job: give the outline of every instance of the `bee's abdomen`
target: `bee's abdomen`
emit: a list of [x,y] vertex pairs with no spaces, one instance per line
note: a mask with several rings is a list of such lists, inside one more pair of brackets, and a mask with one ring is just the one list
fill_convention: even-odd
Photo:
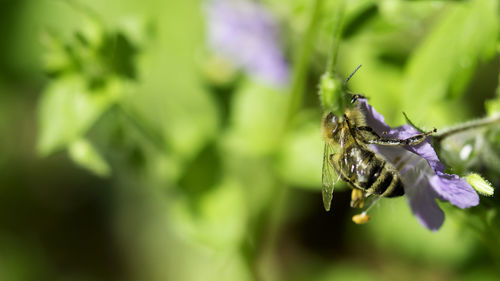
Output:
[[356,187],[371,193],[386,197],[394,197],[403,195],[404,191],[402,182],[398,172],[394,169],[390,163],[379,157],[373,152],[367,149],[363,149],[354,146],[346,150],[345,159],[343,172],[345,177]]
[[378,194],[385,197],[395,197],[403,195],[404,191],[403,184],[399,175],[397,171],[393,170],[390,166],[386,165],[376,180],[368,190],[369,191],[375,194]]

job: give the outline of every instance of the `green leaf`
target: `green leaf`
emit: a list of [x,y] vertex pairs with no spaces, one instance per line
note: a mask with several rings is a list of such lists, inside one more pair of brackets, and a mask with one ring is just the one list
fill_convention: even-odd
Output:
[[59,149],[62,149],[69,144],[79,139],[110,106],[118,99],[120,92],[120,85],[118,81],[113,81],[103,88],[98,91],[91,92],[87,89],[85,80],[79,76],[69,76],[56,80],[46,88],[42,95],[39,105],[38,121],[39,123],[39,133],[37,149],[40,154],[45,156]]
[[451,103],[445,104],[444,100],[456,100],[462,96],[479,63],[492,58],[496,52],[498,32],[498,5],[496,0],[489,0],[485,1],[470,1],[452,4],[448,8],[428,36],[415,51],[407,66],[405,83],[403,87],[404,108],[412,116],[422,116],[428,120],[446,123],[456,120],[456,115],[466,111]]
[[[485,104],[486,110],[489,116],[494,116],[500,114],[500,85],[497,85],[496,94],[495,98],[486,101]],[[500,74],[499,77],[500,79]]]
[[200,151],[200,153],[186,165],[185,172],[179,180],[179,185],[191,195],[194,197],[203,195],[209,188],[218,184],[222,176],[222,163],[219,150],[213,142]]
[[204,194],[194,202],[189,201],[191,198],[186,197],[175,201],[170,208],[171,222],[180,235],[186,236],[186,238],[216,250],[224,251],[237,249],[245,236],[248,216],[247,207],[244,203],[247,191],[245,191],[237,180],[229,179],[224,179],[221,183],[216,186],[206,186],[210,191]]
[[135,79],[136,75],[135,63],[134,60],[138,50],[135,47],[124,34],[120,33],[113,34],[108,34],[99,50],[99,55],[101,59],[101,63],[107,68],[109,72],[126,78]]
[[111,174],[111,170],[108,164],[94,147],[88,140],[82,138],[71,143],[69,147],[69,154],[72,160],[81,166],[87,169],[100,176],[107,176]]
[[41,39],[43,45],[46,50],[43,55],[43,59],[45,71],[52,75],[56,75],[67,71],[75,68],[75,65],[73,59],[68,52],[67,47],[63,43],[61,39],[52,32],[48,31],[44,31],[42,34]]
[[[215,136],[218,124],[218,112],[214,101],[200,79],[200,66],[195,54],[199,52],[204,43],[203,30],[203,18],[197,2],[176,2],[166,1],[161,4],[161,10],[168,11],[175,11],[159,18],[155,21],[157,29],[153,32],[157,35],[149,47],[137,55],[137,74],[139,82],[137,91],[141,94],[126,97],[127,106],[135,112],[156,131],[164,137],[171,152],[179,159],[191,159]],[[154,8],[155,15],[158,8]]]
[[97,48],[102,45],[105,34],[105,28],[102,22],[90,13],[90,11],[81,11],[84,13],[85,19],[81,25],[78,33],[76,33],[77,37],[83,42],[87,45],[92,48]]
[[489,116],[498,115],[500,112],[500,98],[498,98],[498,89],[497,92],[497,98],[486,101],[485,104],[486,110]]
[[334,264],[323,272],[319,273],[317,278],[312,278],[308,280],[320,281],[337,280],[345,280],[368,281],[372,281],[383,280],[379,275],[374,272],[368,267],[361,267],[354,263],[349,263],[346,261]]
[[411,212],[410,208],[404,198],[392,198],[388,199],[382,199],[377,202],[376,208],[372,208],[370,213],[371,221],[365,225],[356,227],[360,231],[362,227],[365,237],[377,237],[374,241],[378,248],[383,249],[392,249],[402,256],[417,259],[422,262],[431,264],[438,263],[442,265],[460,265],[468,257],[470,252],[475,246],[474,240],[470,233],[463,232],[463,225],[446,211],[446,218],[442,227],[436,232],[432,232],[421,225]]
[[246,80],[235,95],[231,110],[232,114],[230,133],[228,141],[230,141],[232,146],[239,148],[242,152],[255,155],[262,155],[270,153],[279,145],[283,133],[285,109],[288,96],[284,93],[278,91]]
[[278,169],[281,176],[286,182],[299,187],[317,190],[319,191],[321,187],[321,177],[323,154],[323,143],[321,139],[321,134],[319,126],[321,118],[319,115],[314,115],[308,122],[303,125],[298,127],[289,133],[285,139],[282,145],[278,160]]
[[115,31],[106,31],[102,23],[93,18],[87,17],[80,28],[73,32],[70,38],[65,40],[47,31],[42,38],[46,51],[44,55],[45,66],[47,71],[54,76],[65,74],[78,73],[84,75],[91,86],[100,86],[105,83],[105,80],[111,76],[117,76],[126,79],[135,79],[137,74],[136,72],[135,61],[138,49],[128,37],[126,33]]

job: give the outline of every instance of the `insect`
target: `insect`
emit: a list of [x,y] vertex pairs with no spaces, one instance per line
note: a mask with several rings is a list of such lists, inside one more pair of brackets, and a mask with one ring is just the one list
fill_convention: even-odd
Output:
[[[424,141],[427,136],[437,131],[435,130],[419,134],[406,139],[394,139],[381,137],[370,127],[366,125],[364,116],[358,107],[358,100],[365,97],[358,95],[352,95],[351,106],[346,109],[343,116],[336,116],[332,112],[325,114],[322,123],[322,133],[324,141],[324,151],[322,177],[322,195],[325,209],[329,211],[333,194],[334,184],[340,179],[348,183],[352,189],[350,206],[358,208],[363,208],[365,198],[372,194],[383,197],[395,197],[404,195],[404,189],[400,174],[394,165],[369,148],[369,144],[392,146],[416,145]],[[355,223],[366,223],[370,217],[363,213],[352,218]]]

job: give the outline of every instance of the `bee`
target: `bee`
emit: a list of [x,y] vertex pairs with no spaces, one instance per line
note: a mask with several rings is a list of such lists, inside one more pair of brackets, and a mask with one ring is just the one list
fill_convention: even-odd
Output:
[[[334,184],[340,179],[348,183],[352,189],[350,206],[358,208],[362,208],[364,204],[364,198],[372,194],[383,197],[396,197],[404,195],[404,188],[401,176],[396,167],[389,162],[380,155],[370,149],[368,145],[372,144],[393,146],[416,145],[424,141],[427,136],[437,131],[435,130],[419,134],[406,139],[393,139],[380,137],[371,127],[366,125],[365,118],[358,105],[359,99],[364,97],[360,95],[352,95],[351,106],[347,108],[342,116],[337,116],[331,112],[325,114],[321,125],[324,142],[324,149],[322,179],[322,193],[324,206],[327,211],[330,209]],[[356,223],[363,223],[369,221],[369,217],[365,213],[352,217]]]

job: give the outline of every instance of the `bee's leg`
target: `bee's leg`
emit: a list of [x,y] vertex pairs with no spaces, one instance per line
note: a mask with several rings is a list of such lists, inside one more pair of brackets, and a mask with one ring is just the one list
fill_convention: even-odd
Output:
[[395,139],[383,138],[374,132],[373,129],[367,126],[364,126],[355,128],[360,132],[363,137],[363,142],[369,144],[374,144],[390,146],[401,146],[408,145],[413,146],[419,144],[426,139],[426,137],[436,132],[436,129],[423,133],[404,139]]
[[381,138],[371,127],[367,126],[359,126],[361,127],[356,127],[356,130],[363,134],[364,135],[368,135],[369,137],[371,136],[373,138]]
[[353,208],[363,208],[364,204],[364,193],[362,190],[355,188],[353,188],[351,194],[351,199],[350,206]]
[[358,145],[359,145],[357,141],[357,138],[355,137],[356,133],[355,127],[351,126],[350,120],[349,119],[347,115],[345,114],[344,113],[344,118],[347,125],[350,133],[353,137],[354,142]]
[[412,137],[408,138],[404,140],[406,145],[408,145],[412,146],[417,145],[424,141],[427,137],[428,136],[432,134],[437,132],[437,130],[435,127],[433,130],[419,134],[416,135]]
[[375,204],[379,199],[381,197],[377,196],[376,196],[366,205],[368,205],[365,210],[361,213],[353,216],[352,219],[354,223],[359,224],[363,224],[368,222],[369,221],[371,217],[367,214],[368,212]]

